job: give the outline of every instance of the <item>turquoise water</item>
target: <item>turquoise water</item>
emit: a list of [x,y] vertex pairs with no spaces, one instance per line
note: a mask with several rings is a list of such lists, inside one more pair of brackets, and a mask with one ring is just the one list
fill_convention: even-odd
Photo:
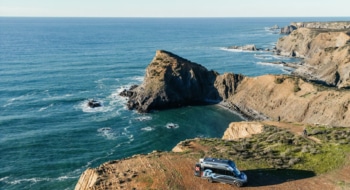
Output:
[[[240,73],[250,76],[256,76],[269,73],[287,73],[291,72],[279,66],[267,64],[271,61],[296,61],[272,55],[267,52],[250,52],[228,51],[225,47],[235,45],[255,44],[260,48],[272,48],[280,36],[266,29],[276,24],[283,26],[293,21],[316,20],[312,18],[223,18],[181,19],[169,18],[165,19],[115,18],[0,18],[0,98],[1,102],[0,123],[0,189],[73,189],[81,173],[88,167],[96,167],[104,162],[154,150],[170,151],[179,141],[189,138],[200,137],[221,137],[230,122],[243,120],[240,117],[218,106],[200,106],[154,112],[150,114],[141,114],[125,109],[126,99],[118,95],[123,89],[142,82],[145,69],[158,49],[167,50],[221,73],[228,72]],[[92,98],[102,101],[103,107],[92,109],[86,106],[87,101]],[[334,18],[321,18],[326,21]]]

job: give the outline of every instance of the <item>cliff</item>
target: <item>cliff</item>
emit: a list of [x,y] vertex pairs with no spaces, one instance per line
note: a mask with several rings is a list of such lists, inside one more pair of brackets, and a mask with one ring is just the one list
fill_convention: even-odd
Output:
[[297,69],[294,73],[307,79],[315,81],[340,88],[350,88],[350,31],[343,30],[339,31],[331,31],[327,29],[317,29],[301,28],[294,31],[289,35],[279,39],[276,45],[277,52],[281,55],[303,58],[305,63],[305,64]]
[[227,98],[224,101],[228,104],[247,115],[256,115],[262,118],[292,122],[312,123],[316,123],[325,125],[342,126],[350,127],[350,92],[346,90],[338,90],[321,86],[305,81],[299,77],[266,75],[253,78],[246,77],[240,83],[236,90],[234,95]]

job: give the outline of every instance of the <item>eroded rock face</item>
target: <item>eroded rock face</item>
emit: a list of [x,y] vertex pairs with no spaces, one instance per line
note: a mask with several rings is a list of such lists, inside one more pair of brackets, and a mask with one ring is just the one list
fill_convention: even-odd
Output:
[[144,81],[141,85],[123,93],[129,95],[128,107],[131,109],[136,109],[140,112],[147,112],[153,109],[164,109],[183,106],[187,105],[200,104],[208,102],[219,102],[221,99],[214,85],[218,73],[213,71],[209,71],[204,67],[166,51],[159,50],[147,68]]
[[254,134],[262,133],[264,128],[264,126],[262,123],[258,122],[232,122],[226,130],[223,135],[222,139],[229,140],[237,140],[241,138],[246,138],[250,137]]
[[350,126],[350,92],[346,90],[342,91],[315,85],[297,77],[284,76],[265,75],[253,78],[245,77],[243,81],[241,81],[236,90],[234,95],[229,97],[226,101],[242,112],[247,115],[255,115],[263,119],[278,120],[292,122],[319,124],[335,126]]
[[225,73],[225,74],[217,76],[216,80],[214,85],[218,92],[221,98],[224,100],[234,95],[238,86],[240,83],[245,77],[242,75],[241,74]]
[[350,36],[350,31],[333,31],[318,29],[300,28],[300,29],[293,31],[290,35],[280,38],[276,46],[277,50],[281,55],[303,58],[305,59],[305,65],[295,70],[295,74],[299,75],[303,77],[333,86],[337,86],[339,88],[350,88],[350,82]]

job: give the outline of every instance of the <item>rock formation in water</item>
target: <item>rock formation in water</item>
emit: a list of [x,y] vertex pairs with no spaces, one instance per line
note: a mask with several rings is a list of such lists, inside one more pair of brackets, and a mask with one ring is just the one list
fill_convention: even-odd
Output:
[[289,35],[279,39],[276,46],[277,51],[280,55],[304,58],[305,65],[298,68],[294,73],[305,78],[329,85],[338,87],[339,88],[350,88],[350,30],[343,30],[331,31],[327,29],[317,29],[301,28],[294,31]]
[[123,92],[120,94],[129,97],[128,106],[131,109],[135,109],[141,112],[147,112],[153,109],[164,109],[184,106],[187,105],[201,104],[211,102],[219,102],[221,99],[214,85],[218,73],[208,70],[204,67],[166,51],[159,50],[147,68],[144,81],[141,85],[129,90]]
[[229,49],[244,51],[258,51],[262,50],[258,48],[253,44],[247,44],[249,45],[239,46],[230,46],[226,48]]

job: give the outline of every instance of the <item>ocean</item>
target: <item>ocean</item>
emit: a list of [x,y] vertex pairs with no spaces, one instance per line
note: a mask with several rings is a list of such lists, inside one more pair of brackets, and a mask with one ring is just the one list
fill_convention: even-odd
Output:
[[[145,70],[158,49],[166,50],[216,71],[222,74],[226,72],[240,73],[252,77],[267,74],[288,74],[292,70],[269,63],[275,61],[295,62],[299,60],[274,55],[270,52],[256,52],[228,50],[227,46],[253,44],[260,48],[273,48],[280,35],[268,29],[274,25],[285,26],[294,21],[316,21],[349,20],[349,18],[14,18],[0,17],[0,119],[0,189],[12,190],[23,189],[73,189],[82,172],[90,167],[96,167],[107,161],[150,152],[154,150],[170,151],[179,141],[197,137],[221,137],[230,122],[243,120],[240,116],[217,105],[203,106],[192,106],[143,114],[128,110],[125,105],[127,100],[119,96],[120,92],[134,84],[142,83]],[[88,108],[87,103],[90,98],[100,101],[104,106],[97,108]]]

